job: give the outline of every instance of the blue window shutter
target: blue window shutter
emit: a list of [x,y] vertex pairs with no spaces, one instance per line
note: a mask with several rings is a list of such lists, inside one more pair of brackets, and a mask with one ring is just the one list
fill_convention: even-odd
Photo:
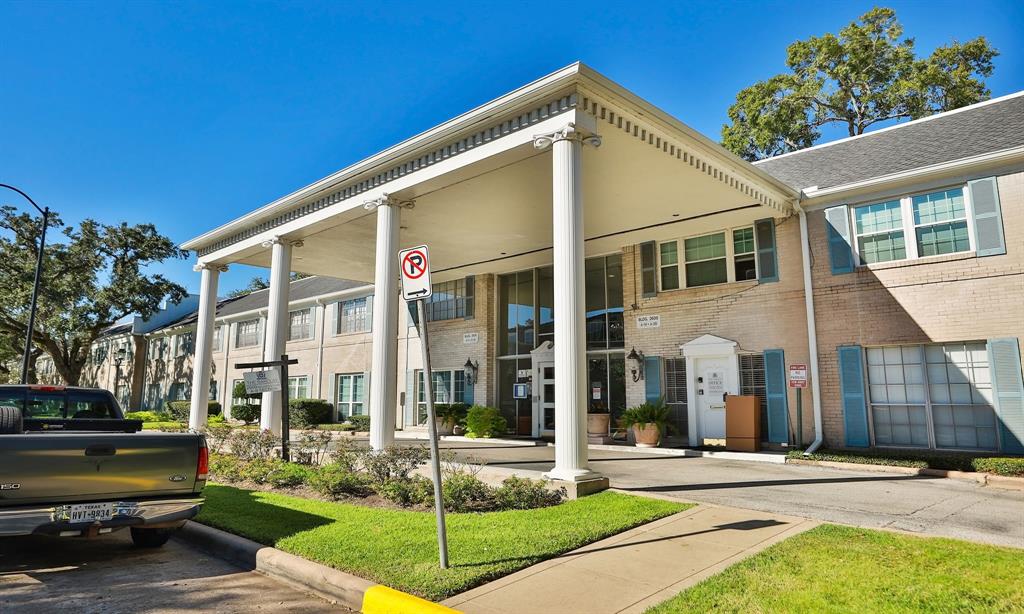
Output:
[[755,221],[755,240],[757,256],[758,278],[759,282],[775,282],[779,281],[778,269],[775,225],[773,217]]
[[967,182],[973,210],[973,223],[975,232],[977,257],[1005,254],[1006,249],[1001,218],[1001,210],[996,177],[990,177]]
[[783,349],[772,349],[763,351],[764,362],[767,408],[767,432],[769,441],[775,443],[788,443],[788,409],[786,369]]
[[848,206],[842,205],[824,210],[828,239],[831,271],[833,275],[853,272],[855,268]]
[[414,394],[414,371],[407,370],[405,376],[406,377],[404,415],[404,425],[411,426],[415,424],[415,414],[416,400]]
[[474,404],[475,392],[474,387],[475,389],[476,381],[473,386],[465,385],[464,384],[463,401],[467,406],[471,406]]
[[864,382],[862,350],[861,346],[840,346],[838,350],[839,373],[844,421],[845,443],[847,447],[866,447],[870,445]]
[[645,364],[644,368],[645,396],[646,401],[651,402],[657,401],[663,397],[661,382],[661,358],[656,356],[646,356],[644,360]]
[[993,377],[994,396],[999,424],[1001,451],[1019,454],[1024,453],[1024,378],[1022,372],[1019,343],[1017,338],[990,339],[988,343],[990,366]]

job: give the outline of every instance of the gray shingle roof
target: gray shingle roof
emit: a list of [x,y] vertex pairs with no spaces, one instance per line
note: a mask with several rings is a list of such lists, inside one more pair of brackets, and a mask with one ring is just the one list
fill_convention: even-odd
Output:
[[758,167],[796,189],[812,187],[826,188],[1017,147],[1024,146],[1024,96],[1022,92],[1010,96],[884,130],[756,162]]
[[[362,282],[319,276],[313,276],[290,282],[289,301],[292,302],[368,285]],[[265,289],[252,292],[243,296],[225,299],[219,302],[217,308],[217,317],[223,317],[268,307],[269,300],[269,290]],[[175,321],[171,322],[157,330],[179,327],[195,323],[197,319],[197,312],[193,312]]]

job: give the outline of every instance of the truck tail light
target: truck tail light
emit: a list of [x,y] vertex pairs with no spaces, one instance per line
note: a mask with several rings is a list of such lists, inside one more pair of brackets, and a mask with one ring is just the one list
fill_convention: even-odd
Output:
[[209,471],[209,455],[208,448],[204,445],[199,446],[196,475],[196,481],[203,481],[207,480]]

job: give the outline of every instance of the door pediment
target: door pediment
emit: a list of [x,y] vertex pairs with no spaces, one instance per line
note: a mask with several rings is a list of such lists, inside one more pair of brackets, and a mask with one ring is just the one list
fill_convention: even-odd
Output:
[[710,356],[722,356],[735,355],[738,351],[738,346],[737,342],[710,334],[704,334],[684,344],[680,345],[680,351],[684,357]]

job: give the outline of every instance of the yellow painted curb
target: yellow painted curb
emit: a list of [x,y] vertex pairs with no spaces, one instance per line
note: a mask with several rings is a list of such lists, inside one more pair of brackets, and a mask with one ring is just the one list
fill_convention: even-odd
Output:
[[375,585],[366,590],[364,594],[361,611],[364,614],[460,614],[459,611],[382,585]]

